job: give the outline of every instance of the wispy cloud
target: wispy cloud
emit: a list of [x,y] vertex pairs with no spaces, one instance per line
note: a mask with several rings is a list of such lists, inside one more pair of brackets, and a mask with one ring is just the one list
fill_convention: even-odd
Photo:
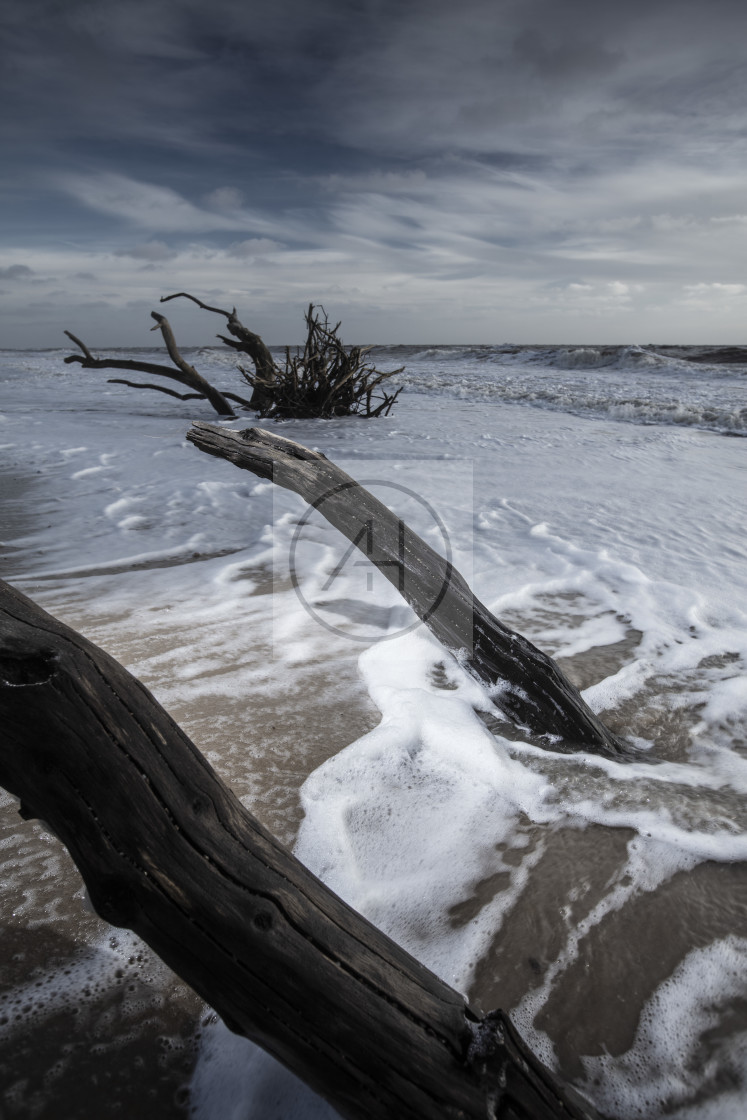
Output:
[[242,259],[255,258],[283,249],[282,243],[266,238],[253,238],[231,243],[228,247],[227,252],[230,257]]
[[93,210],[125,221],[138,228],[160,232],[179,232],[200,233],[223,230],[265,229],[268,222],[257,215],[236,209],[228,213],[198,207],[169,187],[141,181],[113,172],[104,172],[90,176],[68,174],[58,177],[58,185],[79,203]]
[[125,257],[152,262],[171,261],[177,256],[176,250],[161,241],[151,241],[126,248],[122,248],[115,251],[116,256]]

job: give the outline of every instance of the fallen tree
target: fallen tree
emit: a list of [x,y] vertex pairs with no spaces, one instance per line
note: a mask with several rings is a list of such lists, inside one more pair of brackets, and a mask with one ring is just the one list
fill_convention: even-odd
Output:
[[0,580],[0,784],[21,799],[21,816],[43,818],[67,846],[83,877],[95,909],[107,922],[133,930],[219,1013],[231,1029],[254,1040],[287,1065],[350,1120],[594,1120],[595,1110],[563,1085],[531,1055],[503,1011],[477,1015],[460,996],[334,895],[269,834],[229,791],[197,749],[139,681],[104,652]]
[[[502,624],[473,594],[461,575],[376,498],[321,453],[257,427],[236,433],[196,420],[186,437],[200,449],[297,493],[318,510],[376,565],[433,633],[472,675],[489,687],[498,708],[516,724],[545,739],[553,749],[569,751],[584,749],[616,759],[630,753],[624,742],[600,721],[552,659],[521,635]],[[375,536],[375,551],[370,547]]]
[[238,365],[239,372],[252,391],[250,400],[227,390],[216,389],[180,353],[171,327],[165,316],[152,311],[156,325],[152,330],[160,330],[173,366],[130,359],[96,358],[84,342],[69,331],[64,332],[82,352],[64,358],[66,364],[77,363],[89,369],[113,369],[154,374],[179,382],[194,391],[183,394],[159,384],[136,382],[120,378],[108,379],[113,383],[162,392],[182,400],[207,399],[221,417],[234,417],[230,402],[272,418],[307,417],[312,418],[357,415],[370,418],[388,414],[401,390],[385,393],[382,383],[403,370],[379,371],[366,358],[372,347],[345,347],[338,334],[341,323],[331,326],[326,313],[310,304],[305,315],[306,343],[294,353],[287,346],[284,366],[279,365],[260,336],[242,325],[234,307],[231,311],[206,304],[187,292],[178,292],[161,298],[162,303],[178,298],[186,298],[205,310],[224,316],[230,337],[217,335],[226,346],[252,359],[253,371]]
[[64,359],[66,364],[78,363],[85,368],[98,369],[115,369],[153,374],[174,380],[192,389],[193,393],[181,394],[158,384],[148,383],[137,383],[124,379],[110,379],[111,383],[125,384],[135,388],[145,388],[165,393],[183,400],[192,399],[207,399],[219,415],[229,417],[235,416],[228,399],[249,408],[250,402],[232,393],[216,389],[190,364],[183,357],[178,349],[172,329],[166,317],[153,311],[150,316],[157,322],[153,329],[161,331],[169,355],[174,363],[173,367],[131,359],[105,358],[95,358],[85,343],[68,331],[64,332],[81,350],[83,354],[72,354]]

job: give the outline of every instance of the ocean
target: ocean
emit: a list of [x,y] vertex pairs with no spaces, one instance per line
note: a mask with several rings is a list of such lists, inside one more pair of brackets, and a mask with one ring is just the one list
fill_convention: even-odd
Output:
[[[564,752],[505,729],[492,698],[427,634],[379,573],[347,556],[347,542],[294,495],[198,451],[184,439],[192,419],[215,420],[209,405],[107,383],[107,374],[64,365],[65,351],[0,351],[0,575],[113,654],[154,692],[247,806],[327,884],[483,1010],[504,1007],[534,1051],[611,1118],[740,1119],[747,1110],[747,571],[744,528],[747,518],[747,352],[705,346],[381,346],[372,356],[383,369],[404,365],[401,396],[385,419],[222,421],[237,430],[257,424],[319,449],[376,492],[434,547],[447,553],[495,615],[555,657],[589,703],[635,750],[626,763]],[[107,926],[86,908],[82,883],[64,849],[40,822],[22,822],[9,795],[1,809],[0,1101],[8,1117],[195,1116],[199,1120],[330,1120],[336,1113],[247,1041],[234,1036],[130,934]],[[215,385],[242,393],[231,353],[207,347],[184,353]]]

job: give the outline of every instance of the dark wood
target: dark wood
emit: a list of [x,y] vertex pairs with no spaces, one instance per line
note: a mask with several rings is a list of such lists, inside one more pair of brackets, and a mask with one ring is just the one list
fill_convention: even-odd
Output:
[[239,404],[244,408],[248,409],[252,408],[250,401],[239,395],[225,390],[221,390],[224,397]]
[[21,799],[24,815],[43,818],[67,846],[84,879],[96,911],[108,922],[134,930],[239,1033],[246,1035],[281,1060],[350,1120],[551,1120],[593,1118],[595,1112],[537,1062],[501,1011],[480,1018],[455,992],[334,895],[265,830],[224,785],[194,745],[141,684],[107,654],[0,581],[0,784]]
[[374,550],[364,553],[399,590],[420,619],[470,673],[490,688],[497,708],[516,724],[545,739],[547,747],[568,751],[583,749],[617,759],[629,755],[625,743],[598,719],[552,659],[521,635],[502,624],[473,594],[460,573],[402,522],[388,508],[322,454],[263,429],[253,428],[238,433],[196,420],[186,437],[202,451],[222,458],[301,495],[359,548],[375,536]]
[[[180,353],[168,320],[157,312],[152,312],[151,316],[156,322],[155,330],[160,330],[174,367],[129,359],[103,358],[95,359],[89,348],[78,338],[69,331],[64,332],[81,350],[83,354],[72,354],[64,359],[66,364],[79,363],[85,368],[100,369],[115,369],[154,374],[174,380],[190,388],[201,397],[207,399],[220,416],[233,418],[235,414],[225,395],[209,383]],[[148,384],[137,384],[125,381],[124,383],[139,388],[158,389],[161,387]]]
[[[400,389],[386,394],[381,383],[402,372],[403,367],[382,373],[370,363],[367,356],[373,347],[347,347],[339,337],[340,321],[332,326],[323,308],[310,304],[304,316],[307,334],[303,349],[297,348],[294,355],[287,346],[284,369],[279,370],[272,387],[273,405],[262,414],[270,418],[306,417],[311,418],[328,418],[339,415],[355,415],[370,418],[388,414],[399,395]],[[374,393],[378,389],[378,396],[374,401]]]
[[118,378],[114,379],[109,378],[106,383],[113,384],[121,384],[136,388],[145,388],[157,391],[183,401],[193,399],[205,399],[201,393],[187,393],[183,394],[163,386],[150,383],[138,383],[125,379]]
[[[184,292],[178,292],[161,298],[160,302],[167,302],[176,298],[185,298],[193,302],[202,309],[221,315],[226,319],[227,330],[234,336],[232,340],[222,335],[217,336],[220,340],[233,349],[246,354],[252,359],[258,383],[253,388],[250,407],[263,413],[271,405],[272,397],[267,388],[274,380],[278,372],[273,356],[261,337],[244,326],[237,316],[236,307],[230,311],[206,304],[191,294]],[[241,371],[247,379],[247,373]]]
[[170,358],[177,368],[183,375],[185,384],[204,395],[220,415],[233,416],[233,411],[222,393],[216,389],[189,363],[183,357],[178,349],[172,329],[167,318],[154,310],[151,315],[157,325],[152,330],[160,330]]
[[345,346],[337,333],[342,324],[331,325],[323,308],[310,304],[305,315],[307,334],[305,346],[292,355],[290,348],[286,348],[284,366],[278,365],[261,337],[244,326],[237,316],[236,309],[229,310],[209,305],[189,293],[179,292],[160,298],[164,302],[177,298],[186,298],[205,310],[226,317],[228,331],[235,337],[217,336],[226,346],[251,356],[255,372],[237,367],[253,390],[250,405],[264,417],[275,418],[304,417],[327,418],[338,415],[358,415],[369,418],[387,415],[397,400],[400,389],[387,394],[382,386],[385,381],[402,372],[402,368],[381,372],[369,363],[366,356],[374,347]]

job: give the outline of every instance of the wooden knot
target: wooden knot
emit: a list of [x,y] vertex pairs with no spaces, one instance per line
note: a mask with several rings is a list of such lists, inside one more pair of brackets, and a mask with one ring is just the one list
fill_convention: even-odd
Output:
[[0,682],[11,687],[21,687],[31,685],[40,685],[49,681],[56,674],[58,657],[54,650],[37,650],[20,653],[15,653],[8,650],[0,651]]
[[255,928],[262,932],[267,932],[273,927],[273,915],[268,911],[262,910],[255,915],[253,921]]

